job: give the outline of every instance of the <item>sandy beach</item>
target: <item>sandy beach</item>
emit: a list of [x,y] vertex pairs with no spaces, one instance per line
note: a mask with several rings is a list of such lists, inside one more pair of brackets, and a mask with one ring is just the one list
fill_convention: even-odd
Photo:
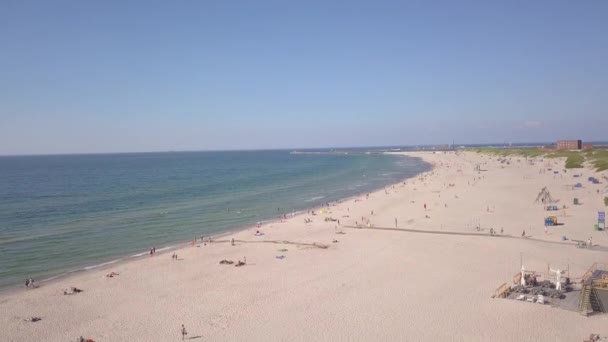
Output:
[[[305,214],[227,235],[209,244],[197,243],[188,247],[82,273],[32,289],[0,294],[0,341],[74,341],[80,336],[98,341],[180,341],[182,323],[188,332],[186,339],[197,341],[538,341],[581,341],[593,333],[608,336],[608,314],[585,316],[546,305],[491,298],[499,284],[512,282],[513,275],[519,271],[521,257],[526,268],[545,274],[548,266],[568,270],[573,281],[582,276],[594,262],[608,263],[608,234],[594,230],[598,210],[606,210],[603,203],[607,172],[597,173],[588,168],[564,170],[564,159],[529,160],[511,156],[509,163],[497,161],[497,157],[469,152],[450,153],[408,152],[434,165],[433,170],[381,190],[316,210],[316,215]],[[548,212],[535,199],[544,186],[558,202],[559,211]],[[561,225],[544,229],[544,217],[555,214]],[[220,265],[219,260],[245,260],[246,266]],[[573,240],[587,241],[592,238],[593,248],[576,248]],[[63,290],[74,286],[84,292],[65,296]],[[602,180],[602,185],[586,181],[589,175]],[[37,323],[24,320],[33,316],[42,318]],[[119,273],[113,277],[105,277],[110,272]],[[575,197],[581,205],[572,205]],[[490,229],[499,233],[491,237]],[[584,187],[574,188],[579,181]],[[177,252],[177,261],[170,256]]]

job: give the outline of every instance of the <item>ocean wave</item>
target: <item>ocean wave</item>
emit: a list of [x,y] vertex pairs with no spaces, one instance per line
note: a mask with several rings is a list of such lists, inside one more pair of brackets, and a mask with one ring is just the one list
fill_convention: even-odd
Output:
[[116,259],[111,261],[110,261],[94,265],[85,267],[83,269],[87,271],[90,270],[101,267],[113,264],[118,262],[123,259]]
[[311,202],[327,197],[325,196],[314,196],[316,197],[312,197],[304,201],[307,202]]

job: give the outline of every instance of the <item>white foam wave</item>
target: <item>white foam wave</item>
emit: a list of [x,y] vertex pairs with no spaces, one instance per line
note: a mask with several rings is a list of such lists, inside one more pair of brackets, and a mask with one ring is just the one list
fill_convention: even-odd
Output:
[[306,202],[310,202],[324,198],[326,196],[314,196],[316,197],[312,197],[304,201]]
[[117,259],[103,263],[95,265],[84,267],[84,270],[89,270],[101,267],[108,265],[110,265],[118,262],[122,259]]

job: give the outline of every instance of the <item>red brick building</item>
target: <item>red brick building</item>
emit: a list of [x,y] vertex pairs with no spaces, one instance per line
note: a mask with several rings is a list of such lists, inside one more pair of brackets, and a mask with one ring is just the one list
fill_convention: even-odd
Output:
[[562,150],[578,150],[582,149],[582,140],[558,140],[557,143],[557,149]]

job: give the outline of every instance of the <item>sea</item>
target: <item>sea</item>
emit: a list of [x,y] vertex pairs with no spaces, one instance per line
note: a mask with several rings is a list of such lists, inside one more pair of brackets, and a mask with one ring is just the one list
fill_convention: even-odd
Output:
[[285,214],[290,215],[331,202],[369,192],[429,170],[432,166],[417,158],[360,151],[338,152],[326,150],[297,153],[290,151],[252,151],[184,152],[27,156],[0,156],[0,289],[8,289],[21,285],[28,276],[40,282],[75,272],[82,272],[102,266],[143,256],[154,245],[158,250],[167,249],[198,237],[214,235],[274,220]]

